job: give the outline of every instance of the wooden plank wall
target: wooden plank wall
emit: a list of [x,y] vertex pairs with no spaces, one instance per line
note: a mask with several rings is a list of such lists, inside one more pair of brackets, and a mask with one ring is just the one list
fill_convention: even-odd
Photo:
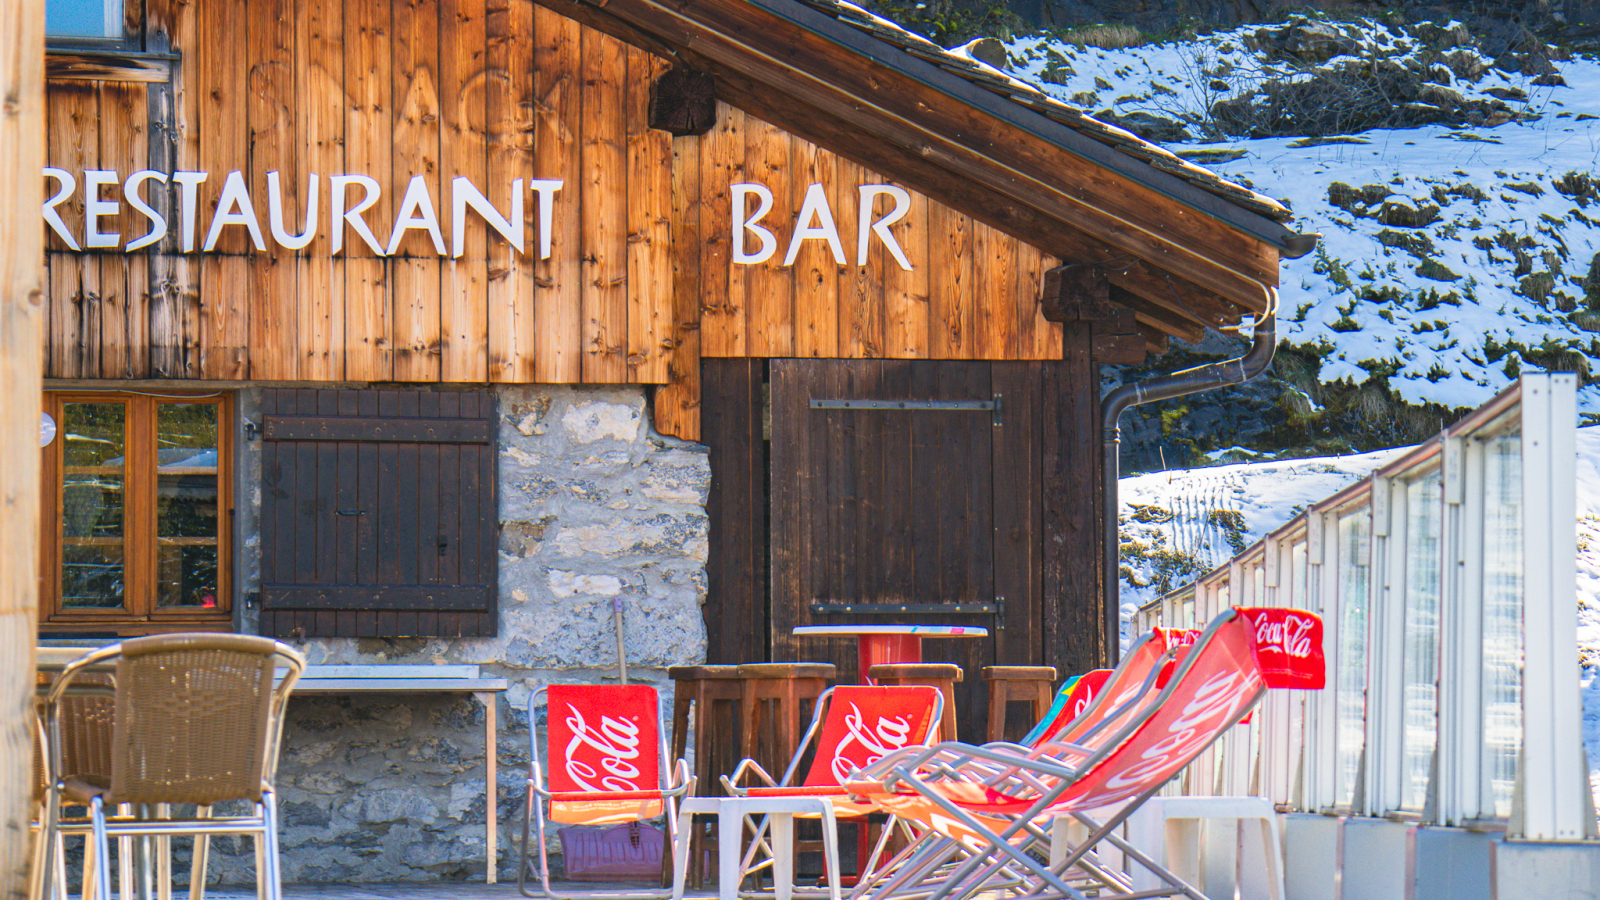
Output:
[[[181,378],[284,381],[665,383],[674,317],[670,247],[672,138],[646,125],[649,86],[666,62],[524,0],[219,0],[202,4],[149,0],[146,28],[181,55],[172,86],[60,80],[48,86],[48,161],[79,178],[79,192],[60,212],[82,241],[82,171],[204,170],[195,243],[202,243],[229,171],[243,172],[267,247],[256,251],[245,227],[226,227],[213,253],[178,254],[176,232],[154,252],[74,251],[50,234],[47,376],[66,379]],[[384,244],[411,176],[425,178],[447,245],[451,237],[450,181],[464,174],[500,208],[506,210],[511,179],[559,178],[552,259],[538,259],[537,198],[526,194],[528,254],[520,256],[477,220],[469,223],[461,259],[439,257],[422,231],[409,232],[393,257],[376,255],[349,229],[344,253],[331,254],[330,175],[349,173],[374,177],[384,194],[366,217]],[[268,222],[268,172],[279,172],[286,232],[303,232],[310,174],[320,175],[318,236],[303,250],[287,250],[273,241]],[[125,242],[144,234],[145,220],[124,203],[118,220]],[[150,114],[171,96],[173,126],[151,141]],[[173,209],[176,193],[149,181],[143,194],[157,208]]]
[[[693,439],[700,435],[698,357],[782,357],[1003,360],[1059,360],[1062,354],[1061,325],[1045,320],[1039,305],[1043,273],[1060,262],[1034,247],[912,190],[910,211],[890,228],[913,268],[902,270],[878,240],[871,243],[866,265],[857,265],[858,186],[893,180],[721,102],[716,127],[702,138],[674,141],[674,219],[681,242],[673,248],[677,293],[670,381],[656,392],[656,425],[659,431]],[[773,208],[759,223],[776,234],[779,251],[764,264],[741,265],[731,262],[731,185],[746,182],[765,184],[774,194]],[[845,252],[846,265],[838,265],[824,240],[806,240],[792,266],[781,266],[806,191],[813,182],[824,186]],[[875,199],[875,219],[890,212],[892,200],[881,194]],[[698,328],[691,327],[686,311],[698,309]]]

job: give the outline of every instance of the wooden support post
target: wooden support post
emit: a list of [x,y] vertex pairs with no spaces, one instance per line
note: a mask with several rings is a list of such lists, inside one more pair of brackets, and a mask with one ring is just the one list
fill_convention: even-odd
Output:
[[1100,409],[1099,355],[1096,351],[1097,337],[1122,309],[1111,305],[1105,273],[1087,266],[1065,266],[1046,272],[1042,302],[1045,317],[1063,325],[1063,364],[1045,368],[1044,528],[1045,532],[1043,566],[1045,662],[1069,677],[1107,664],[1108,659],[1103,604],[1102,488],[1103,448]]
[[22,897],[28,889],[29,835],[33,743],[31,730],[36,634],[39,545],[40,456],[38,442],[42,381],[43,228],[38,215],[43,195],[44,135],[44,0],[0,0],[0,546],[5,554],[0,559],[0,897]]

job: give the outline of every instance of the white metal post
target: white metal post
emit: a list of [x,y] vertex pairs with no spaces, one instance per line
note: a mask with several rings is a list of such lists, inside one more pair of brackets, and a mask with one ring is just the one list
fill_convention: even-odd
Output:
[[1523,687],[1524,739],[1518,812],[1514,812],[1510,836],[1535,840],[1582,840],[1593,825],[1586,821],[1587,766],[1581,741],[1581,707],[1576,641],[1576,573],[1575,378],[1570,374],[1527,376],[1522,381],[1522,447],[1525,674]]

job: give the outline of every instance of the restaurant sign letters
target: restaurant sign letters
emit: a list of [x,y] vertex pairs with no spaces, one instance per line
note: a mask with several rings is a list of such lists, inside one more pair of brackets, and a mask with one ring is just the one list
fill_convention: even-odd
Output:
[[[158,244],[174,225],[141,194],[150,181],[176,186],[178,243],[181,253],[212,252],[228,226],[244,227],[256,251],[267,250],[262,223],[243,171],[229,171],[202,240],[199,228],[199,188],[210,176],[205,172],[140,170],[123,180],[115,169],[82,171],[83,244],[61,215],[60,207],[79,191],[78,179],[68,170],[48,166],[42,173],[55,183],[41,209],[44,222],[71,250],[117,248],[130,253]],[[505,214],[467,177],[457,176],[448,183],[452,230],[448,251],[427,178],[413,175],[400,202],[386,244],[374,231],[366,216],[383,194],[378,181],[365,175],[328,175],[328,232],[331,254],[345,253],[347,234],[352,233],[378,256],[395,255],[408,231],[425,233],[438,256],[462,257],[469,209],[520,254],[526,254],[524,215],[529,193],[537,210],[538,259],[551,257],[553,210],[565,182],[558,179],[512,179]],[[772,191],[762,184],[744,183],[730,185],[731,262],[743,265],[764,264],[777,255],[780,240],[769,217],[775,204]],[[907,214],[912,201],[908,190],[890,184],[859,184],[855,265],[867,264],[871,241],[878,240],[903,270],[913,268],[889,227]],[[825,186],[810,184],[794,220],[781,265],[793,265],[805,241],[824,241],[838,266],[846,265],[846,251]],[[298,233],[290,233],[293,221],[286,221],[280,172],[266,173],[267,231],[278,245],[289,250],[304,250],[319,234],[322,177],[313,173],[306,178],[304,219]],[[148,231],[138,236],[120,234],[110,222],[122,214],[123,201],[148,222]],[[874,201],[881,195],[893,202],[888,212],[875,218]],[[121,187],[121,199],[105,199],[105,190]]]

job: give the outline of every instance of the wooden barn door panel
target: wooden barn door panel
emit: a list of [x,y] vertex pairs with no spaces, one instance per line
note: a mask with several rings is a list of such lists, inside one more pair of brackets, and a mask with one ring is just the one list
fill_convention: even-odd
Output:
[[[962,735],[976,738],[982,725],[985,697],[980,668],[997,663],[1039,663],[1038,493],[1039,447],[1036,422],[1006,432],[1009,414],[997,426],[991,410],[948,408],[839,409],[814,407],[812,401],[991,401],[1002,386],[1018,392],[1019,414],[1037,414],[1028,364],[993,364],[984,362],[776,360],[771,362],[772,552],[771,630],[774,659],[825,659],[839,666],[841,681],[856,681],[854,640],[792,637],[793,627],[810,624],[887,623],[981,625],[991,629],[990,639],[937,639],[924,642],[925,660],[958,663],[969,675],[958,694]],[[1004,616],[923,611],[910,614],[850,614],[814,611],[813,604],[994,604],[1003,596]]]

